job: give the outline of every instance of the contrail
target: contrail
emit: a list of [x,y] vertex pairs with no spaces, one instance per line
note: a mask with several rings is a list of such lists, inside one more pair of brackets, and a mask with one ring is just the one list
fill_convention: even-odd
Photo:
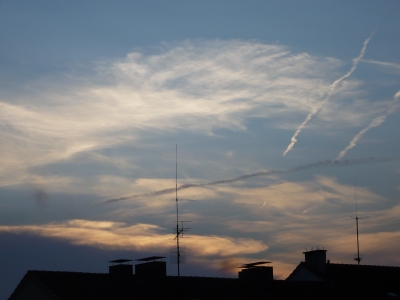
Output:
[[398,69],[400,69],[400,64],[389,62],[380,61],[372,60],[367,60],[363,59],[362,62],[374,64],[384,66],[393,68]]
[[[372,157],[359,159],[345,160],[341,161],[333,160],[329,160],[321,161],[300,166],[285,170],[279,170],[263,171],[250,174],[243,175],[230,179],[221,180],[204,183],[196,184],[184,184],[179,187],[178,186],[178,190],[183,190],[195,187],[200,187],[217,185],[236,182],[255,177],[272,175],[293,173],[310,169],[318,168],[323,167],[342,167],[349,166],[372,163],[376,163],[400,160],[400,156],[398,157],[386,158],[378,158]],[[175,193],[175,187],[170,188],[142,194],[137,194],[115,198],[112,198],[104,201],[103,203],[109,203],[122,201],[130,199],[140,198],[145,197],[152,197],[166,194]]]
[[330,87],[327,95],[324,100],[317,104],[307,116],[301,125],[300,125],[291,139],[291,141],[287,148],[283,154],[285,156],[293,147],[297,140],[296,138],[304,127],[310,120],[321,108],[329,99],[335,89],[339,83],[349,76],[356,70],[357,66],[364,55],[366,50],[367,45],[373,36],[375,32],[375,30],[368,39],[366,39],[358,57],[353,60],[353,65],[349,71],[343,76],[333,82]]
[[395,109],[397,100],[400,98],[400,91],[399,91],[394,95],[394,99],[390,109],[384,114],[375,118],[368,126],[363,129],[354,137],[346,148],[341,151],[335,160],[336,161],[340,160],[347,152],[349,150],[354,147],[360,138],[370,129],[374,127],[376,127],[382,124],[386,119],[388,115],[392,113]]

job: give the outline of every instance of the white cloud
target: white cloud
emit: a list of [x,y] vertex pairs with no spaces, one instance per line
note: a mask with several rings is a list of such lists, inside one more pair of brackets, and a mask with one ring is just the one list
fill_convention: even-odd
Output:
[[[94,152],[107,148],[116,148],[127,143],[133,143],[150,132],[156,131],[171,132],[177,130],[207,134],[218,128],[241,131],[246,130],[246,121],[254,117],[270,119],[274,128],[287,128],[293,117],[303,117],[324,95],[341,62],[331,58],[315,57],[305,53],[293,53],[281,45],[267,45],[252,41],[187,41],[163,47],[155,54],[147,54],[137,51],[128,54],[125,58],[98,64],[98,78],[75,78],[75,82],[58,77],[53,79],[46,78],[45,82],[35,81],[28,92],[0,99],[0,153],[5,160],[1,167],[0,185],[6,185],[31,182],[33,167],[74,160],[77,154]],[[353,124],[354,116],[369,115],[368,105],[363,105],[364,109],[355,111],[348,107],[348,113],[339,120],[340,125]],[[358,94],[361,83],[355,82],[341,88],[343,93]],[[339,122],[329,117],[327,112],[318,116],[325,122]],[[123,161],[118,167],[123,168]]]

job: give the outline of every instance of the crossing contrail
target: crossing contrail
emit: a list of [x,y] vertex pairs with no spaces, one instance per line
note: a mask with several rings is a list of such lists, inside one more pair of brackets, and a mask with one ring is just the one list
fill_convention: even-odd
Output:
[[[323,167],[342,167],[358,165],[362,164],[375,163],[394,161],[400,160],[400,155],[399,157],[385,158],[378,158],[372,157],[359,159],[345,160],[341,161],[333,160],[329,160],[321,161],[300,166],[289,169],[283,170],[275,170],[256,172],[255,173],[242,175],[234,178],[215,181],[205,183],[193,184],[184,184],[179,187],[178,186],[178,190],[183,190],[195,187],[201,187],[218,185],[222,184],[231,183],[248,179],[254,177],[273,175],[285,174],[308,170]],[[175,187],[171,187],[173,188],[164,189],[152,192],[140,194],[136,194],[114,198],[109,199],[104,201],[103,203],[110,203],[122,201],[131,199],[147,197],[151,197],[174,193],[175,191]]]
[[336,161],[340,160],[347,152],[349,150],[354,147],[360,138],[369,130],[374,127],[376,127],[380,125],[386,120],[387,116],[391,114],[395,109],[397,100],[400,98],[400,91],[399,91],[394,95],[394,99],[390,108],[386,113],[382,115],[375,118],[368,126],[363,129],[352,139],[347,147],[341,151],[335,160]]
[[370,37],[366,39],[358,57],[353,60],[353,64],[350,70],[343,76],[333,82],[330,87],[327,95],[325,99],[312,108],[312,111],[308,114],[306,118],[301,125],[300,125],[291,139],[291,141],[287,148],[283,154],[285,156],[293,147],[297,140],[296,138],[304,127],[310,120],[321,108],[329,99],[335,89],[339,83],[349,76],[356,70],[357,66],[364,55],[368,44],[375,32],[373,32]]

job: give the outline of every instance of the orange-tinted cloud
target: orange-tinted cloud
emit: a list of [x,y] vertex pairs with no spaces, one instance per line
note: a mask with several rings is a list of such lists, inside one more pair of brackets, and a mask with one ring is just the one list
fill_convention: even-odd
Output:
[[[147,224],[125,225],[127,224],[105,221],[71,220],[70,221],[40,225],[8,226],[0,226],[0,232],[21,233],[29,233],[50,238],[56,238],[66,240],[75,245],[84,245],[107,249],[113,249],[136,250],[169,251],[174,245],[173,234],[163,233],[165,230],[155,225]],[[191,235],[191,240],[186,247],[196,255],[201,257],[214,256],[224,257],[241,254],[251,254],[265,251],[269,247],[262,242],[252,239],[235,238],[213,235],[209,236]]]

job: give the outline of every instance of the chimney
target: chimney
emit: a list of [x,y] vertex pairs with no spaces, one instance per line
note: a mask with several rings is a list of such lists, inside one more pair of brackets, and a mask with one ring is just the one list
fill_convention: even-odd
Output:
[[312,268],[321,273],[325,273],[326,271],[326,254],[327,250],[323,250],[317,249],[318,250],[314,250],[303,252],[305,255],[305,263]]
[[241,266],[242,270],[238,272],[238,274],[239,280],[249,282],[247,283],[252,283],[264,285],[269,283],[273,281],[273,267],[271,266],[264,266],[264,264],[268,264],[272,262],[265,261],[261,261],[259,262],[245,264]]
[[133,266],[130,264],[126,264],[132,260],[124,259],[119,259],[117,260],[111,261],[109,262],[115,264],[111,266],[109,266],[109,274],[114,275],[133,275]]
[[166,257],[156,256],[153,256],[149,257],[143,258],[135,260],[141,262],[141,263],[135,265],[135,274],[140,277],[146,279],[158,279],[166,277],[166,262],[161,260]]

